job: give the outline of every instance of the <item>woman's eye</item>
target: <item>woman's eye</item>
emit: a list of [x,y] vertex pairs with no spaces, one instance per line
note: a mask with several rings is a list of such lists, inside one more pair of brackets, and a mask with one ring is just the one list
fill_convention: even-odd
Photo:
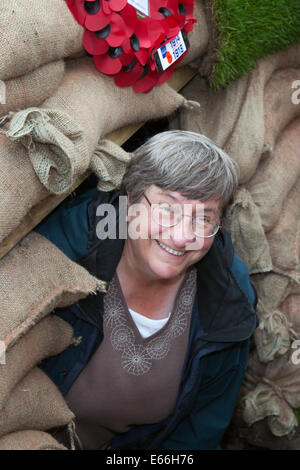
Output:
[[161,208],[160,209],[164,211],[165,212],[170,212],[170,213],[174,212],[174,210],[171,206],[167,206],[163,205],[159,207]]

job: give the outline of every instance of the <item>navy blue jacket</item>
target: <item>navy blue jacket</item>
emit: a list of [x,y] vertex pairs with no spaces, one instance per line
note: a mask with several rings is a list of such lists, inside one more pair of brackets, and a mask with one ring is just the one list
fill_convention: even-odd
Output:
[[[197,265],[197,293],[193,308],[189,337],[189,341],[182,373],[182,379],[174,411],[169,417],[162,422],[151,425],[135,426],[127,433],[114,437],[109,448],[128,449],[218,449],[224,433],[230,422],[238,397],[240,388],[248,360],[249,340],[258,323],[255,310],[256,302],[256,295],[249,278],[248,268],[234,253],[229,234],[224,230],[220,230],[207,254]],[[124,240],[98,240],[96,233],[96,225],[102,219],[95,214],[100,203],[114,203],[118,214],[118,192],[107,193],[91,190],[78,198],[65,202],[35,229],[54,243],[72,259],[88,269],[90,273],[109,283],[115,271],[123,250]],[[103,294],[91,295],[67,309],[54,311],[74,327],[74,336],[82,339],[77,346],[72,345],[59,355],[47,359],[40,365],[56,384],[65,396],[101,342],[103,335],[102,321],[103,313]]]

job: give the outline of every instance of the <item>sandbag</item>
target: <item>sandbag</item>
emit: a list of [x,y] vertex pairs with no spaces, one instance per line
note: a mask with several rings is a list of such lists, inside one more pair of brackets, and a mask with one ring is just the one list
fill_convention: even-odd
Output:
[[254,203],[258,206],[265,233],[272,229],[278,220],[285,200],[289,192],[300,176],[300,160],[298,150],[300,147],[300,117],[291,123],[285,130],[277,141],[272,157],[261,161],[256,173],[247,185],[247,188],[251,194]]
[[250,193],[244,187],[240,186],[235,195],[234,200],[229,209],[230,227],[231,236],[236,254],[247,264],[250,274],[262,273],[271,271],[273,266],[268,243],[262,224],[261,218],[257,207],[253,201]]
[[0,80],[6,80],[23,75],[38,68],[44,64],[80,53],[83,49],[82,43],[83,29],[75,20],[69,11],[64,0],[51,0],[51,4],[46,0],[1,0],[0,9]]
[[[240,185],[248,182],[254,174],[263,154],[270,150],[270,136],[276,140],[278,133],[298,111],[299,106],[294,105],[296,109],[291,109],[291,87],[287,105],[284,100],[288,93],[287,89],[283,89],[283,99],[279,98],[277,94],[271,97],[272,91],[273,73],[277,84],[280,77],[282,82],[282,75],[276,75],[276,70],[289,67],[295,69],[300,66],[300,45],[296,44],[279,53],[268,56],[258,61],[257,67],[249,74],[236,80],[225,88],[216,91],[211,88],[206,80],[197,75],[181,92],[188,100],[198,101],[201,106],[192,110],[183,107],[172,121],[170,127],[198,132],[209,137],[228,153],[238,164],[240,173],[239,179]],[[265,135],[265,112],[269,117],[269,109],[278,104],[279,99],[282,105],[274,118],[268,118],[267,122],[268,130]],[[284,79],[284,84],[288,83]],[[283,113],[282,118],[279,113]]]
[[259,319],[259,325],[254,334],[254,340],[259,360],[263,363],[269,362],[287,353],[290,349],[291,343],[296,337],[293,323],[285,313],[281,305],[290,295],[300,295],[300,283],[293,278],[273,271],[263,274],[256,274],[251,276],[251,280],[257,292],[258,297],[257,312]]
[[33,430],[26,430],[12,433],[5,436],[0,439],[0,450],[62,450],[67,450],[67,448],[62,445],[55,440],[50,434],[45,432]]
[[279,218],[273,229],[267,233],[267,238],[273,263],[277,271],[292,277],[300,281],[300,178],[298,180],[289,192],[287,197],[284,201],[282,210]]
[[105,283],[90,275],[87,270],[71,260],[51,242],[38,233],[32,232],[10,251],[0,262],[0,339],[5,343],[7,351],[13,346],[20,337],[55,308],[65,307],[74,303],[90,294],[99,291],[105,291]]
[[1,378],[0,385],[0,410],[6,405],[12,391],[15,387],[29,371],[45,358],[59,354],[72,343],[73,331],[72,327],[61,318],[51,315],[41,320],[26,333],[5,355],[5,364],[0,364],[0,374]]
[[0,166],[1,170],[0,175],[0,242],[4,240],[12,231],[16,229],[23,218],[29,213],[31,208],[47,197],[49,193],[39,180],[29,159],[26,149],[22,144],[13,142],[3,135],[0,135]]
[[182,90],[182,94],[189,100],[198,101],[201,107],[193,110],[186,108],[180,109],[179,118],[172,123],[170,127],[197,132],[206,135],[222,148],[237,162],[239,169],[239,183],[242,184],[248,181],[254,173],[260,159],[263,148],[264,138],[263,93],[263,84],[261,71],[257,69],[248,75],[234,82],[224,89],[216,91],[210,88],[206,80],[197,76]]
[[270,430],[276,436],[286,436],[293,432],[297,426],[297,420],[292,408],[298,408],[300,405],[300,382],[299,365],[293,363],[289,354],[288,354],[265,365],[260,363],[255,352],[250,355],[248,367],[245,377],[246,386],[248,384],[250,391],[243,397],[241,405],[243,409],[243,417],[246,423],[250,425],[267,417]]
[[101,139],[99,142],[91,159],[90,168],[97,177],[98,178],[98,182],[97,186],[100,191],[110,191],[120,187],[128,164],[131,158],[131,154],[125,151],[118,145],[107,139]]
[[190,45],[190,47],[184,59],[180,62],[179,67],[184,65],[189,64],[197,59],[204,54],[208,47],[209,33],[206,14],[205,11],[204,0],[194,0],[194,9],[193,16],[197,21],[194,25],[193,30],[188,34],[188,38]]
[[68,425],[75,417],[68,407],[62,395],[53,382],[40,368],[34,367],[16,386],[11,393],[4,408],[0,412],[0,437],[16,431],[35,429],[43,431],[53,428]]
[[300,104],[295,104],[291,98],[292,89],[291,87],[294,82],[300,78],[300,68],[288,68],[276,71],[271,77],[265,86],[264,101],[264,123],[265,127],[264,144],[264,151],[270,153],[274,150],[276,140],[285,127],[295,118],[300,115]]
[[52,95],[58,87],[63,77],[65,69],[65,65],[64,60],[59,60],[42,66],[37,69],[22,76],[5,81],[6,97],[6,104],[0,104],[0,117],[3,116],[9,112],[33,106],[37,106],[40,104]]
[[[299,426],[295,429],[291,435],[278,437],[273,435],[268,425],[268,418],[265,419],[258,421],[250,426],[246,425],[240,421],[235,423],[238,427],[238,431],[237,431],[240,441],[244,442],[251,445],[251,448],[260,448],[263,450],[267,449],[270,450],[300,450],[300,431]],[[247,446],[246,449],[250,449]]]
[[286,298],[279,308],[284,313],[291,324],[293,329],[295,333],[295,337],[299,338],[300,336],[300,294],[298,295],[291,295]]
[[136,94],[130,87],[124,88],[116,87],[111,77],[100,74],[89,57],[68,61],[65,76],[60,86],[54,95],[43,103],[40,108],[31,108],[15,114],[11,119],[10,127],[6,134],[12,141],[20,141],[26,147],[30,159],[41,181],[49,191],[57,194],[67,191],[77,178],[81,174],[88,168],[92,156],[97,146],[99,139],[110,132],[128,124],[166,116],[172,112],[185,102],[184,98],[173,90],[166,84],[156,88],[147,94]]

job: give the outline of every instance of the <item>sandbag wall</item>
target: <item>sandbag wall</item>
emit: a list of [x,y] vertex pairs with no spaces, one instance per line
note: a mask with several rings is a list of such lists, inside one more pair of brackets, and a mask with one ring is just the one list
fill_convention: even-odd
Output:
[[239,169],[239,188],[228,215],[228,220],[236,252],[248,265],[253,283],[258,293],[258,312],[260,324],[254,335],[254,345],[244,383],[243,394],[239,407],[240,420],[235,426],[241,426],[243,439],[252,445],[270,448],[280,448],[280,444],[286,448],[300,448],[300,440],[293,437],[299,428],[296,416],[300,405],[300,366],[295,358],[296,340],[300,338],[300,117],[299,89],[297,94],[297,82],[300,78],[300,43],[260,60],[256,68],[248,75],[235,81],[225,89],[213,91],[205,80],[198,75],[181,91],[187,99],[198,101],[201,106],[192,110],[182,109],[173,120],[170,127],[198,132],[208,136],[224,149],[237,162]]

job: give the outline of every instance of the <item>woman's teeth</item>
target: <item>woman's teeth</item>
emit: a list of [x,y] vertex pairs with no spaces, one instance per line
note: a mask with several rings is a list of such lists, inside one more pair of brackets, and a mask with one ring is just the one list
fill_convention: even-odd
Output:
[[166,251],[174,255],[178,256],[182,256],[186,253],[181,251],[176,251],[170,248],[158,241],[159,246],[165,250]]

